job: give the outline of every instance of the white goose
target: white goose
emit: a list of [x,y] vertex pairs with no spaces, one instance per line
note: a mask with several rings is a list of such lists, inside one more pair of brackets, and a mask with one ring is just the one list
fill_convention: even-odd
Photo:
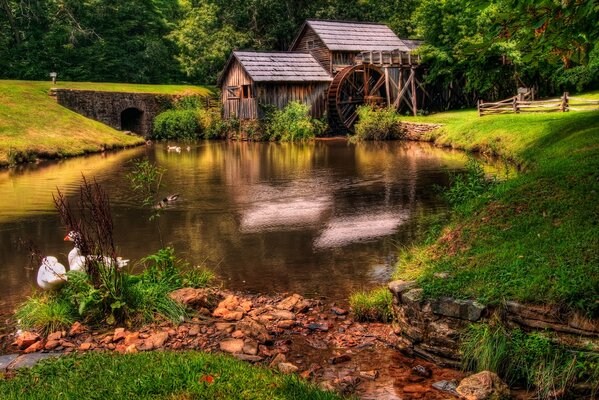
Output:
[[37,278],[37,283],[39,287],[45,290],[53,290],[62,286],[67,281],[65,266],[58,262],[57,258],[52,256],[46,256],[42,261],[42,263],[38,271]]
[[[88,255],[87,257],[82,254],[80,248],[77,246],[81,236],[78,232],[70,231],[64,238],[65,241],[71,241],[75,243],[74,248],[68,253],[69,271],[81,271],[85,272],[86,260],[93,260],[94,256]],[[129,260],[117,256],[116,263],[117,268],[122,268],[128,265]],[[114,261],[111,257],[106,256],[102,256],[103,263],[108,266],[112,266]]]

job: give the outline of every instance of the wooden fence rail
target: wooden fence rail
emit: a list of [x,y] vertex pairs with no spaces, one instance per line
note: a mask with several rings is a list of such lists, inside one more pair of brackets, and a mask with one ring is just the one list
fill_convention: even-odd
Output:
[[599,110],[599,100],[593,100],[576,97],[570,97],[566,91],[561,98],[542,100],[520,100],[519,96],[515,96],[498,102],[484,102],[480,99],[477,105],[479,116],[494,114],[521,113],[524,112],[557,112],[578,111]]

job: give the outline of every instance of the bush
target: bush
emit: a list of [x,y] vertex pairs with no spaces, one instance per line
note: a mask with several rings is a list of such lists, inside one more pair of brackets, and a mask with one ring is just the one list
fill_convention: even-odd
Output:
[[196,115],[198,111],[187,109],[176,109],[172,110],[168,110],[159,114],[154,120],[153,127],[153,138],[161,140],[189,140],[197,138],[200,130],[200,126]]
[[324,130],[320,123],[313,120],[309,114],[310,110],[310,106],[296,101],[292,101],[282,110],[274,110],[271,115],[267,115],[265,123],[267,136],[270,140],[291,141],[308,141],[313,139],[316,135]]
[[392,318],[392,294],[387,288],[383,287],[369,292],[363,292],[355,293],[350,296],[350,306],[355,314],[355,318],[360,321],[370,321],[389,322]]
[[358,122],[354,125],[355,133],[351,138],[352,141],[371,140],[385,140],[400,139],[405,136],[401,126],[400,118],[394,110],[389,108],[376,108],[369,105],[365,105],[357,108],[358,118]]
[[567,391],[577,381],[592,383],[595,392],[599,387],[599,358],[596,354],[572,351],[557,343],[544,333],[527,333],[518,329],[510,330],[503,326],[500,321],[495,320],[488,324],[478,324],[470,326],[463,336],[462,343],[463,364],[465,369],[477,371],[489,370],[495,372],[508,382],[513,383],[517,382],[522,383],[530,387],[534,385],[538,398],[551,398],[553,394]]
[[56,293],[48,292],[42,292],[33,295],[20,306],[16,310],[15,314],[19,327],[26,329],[32,329],[37,330],[44,335],[60,330],[68,329],[77,319],[77,311],[73,304],[62,296],[57,296]]
[[489,191],[497,182],[495,178],[491,179],[487,179],[482,164],[470,155],[466,164],[466,169],[465,173],[455,174],[450,174],[450,184],[448,188],[441,190],[443,198],[452,206],[458,206],[478,197]]

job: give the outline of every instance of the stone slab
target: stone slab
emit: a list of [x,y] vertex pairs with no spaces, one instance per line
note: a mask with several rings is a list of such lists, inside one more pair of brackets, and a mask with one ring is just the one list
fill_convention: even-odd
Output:
[[46,359],[56,358],[62,355],[59,353],[31,353],[29,354],[25,354],[18,357],[9,365],[8,369],[13,370],[21,368],[31,368],[39,362]]
[[8,355],[0,356],[0,370],[6,370],[11,363],[17,358],[18,358],[19,354],[12,354]]

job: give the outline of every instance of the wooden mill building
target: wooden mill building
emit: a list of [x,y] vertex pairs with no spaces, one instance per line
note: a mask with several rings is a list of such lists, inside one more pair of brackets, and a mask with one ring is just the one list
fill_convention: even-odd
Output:
[[262,117],[263,106],[274,106],[282,108],[291,101],[296,100],[311,105],[311,115],[318,118],[327,113],[331,127],[342,130],[351,129],[357,117],[356,108],[365,103],[392,106],[398,109],[406,108],[415,114],[424,99],[424,88],[418,79],[419,58],[411,53],[420,43],[419,41],[400,39],[385,24],[339,21],[307,20],[304,24],[287,52],[234,51],[229,59],[217,83],[221,86],[224,118],[255,119]]

